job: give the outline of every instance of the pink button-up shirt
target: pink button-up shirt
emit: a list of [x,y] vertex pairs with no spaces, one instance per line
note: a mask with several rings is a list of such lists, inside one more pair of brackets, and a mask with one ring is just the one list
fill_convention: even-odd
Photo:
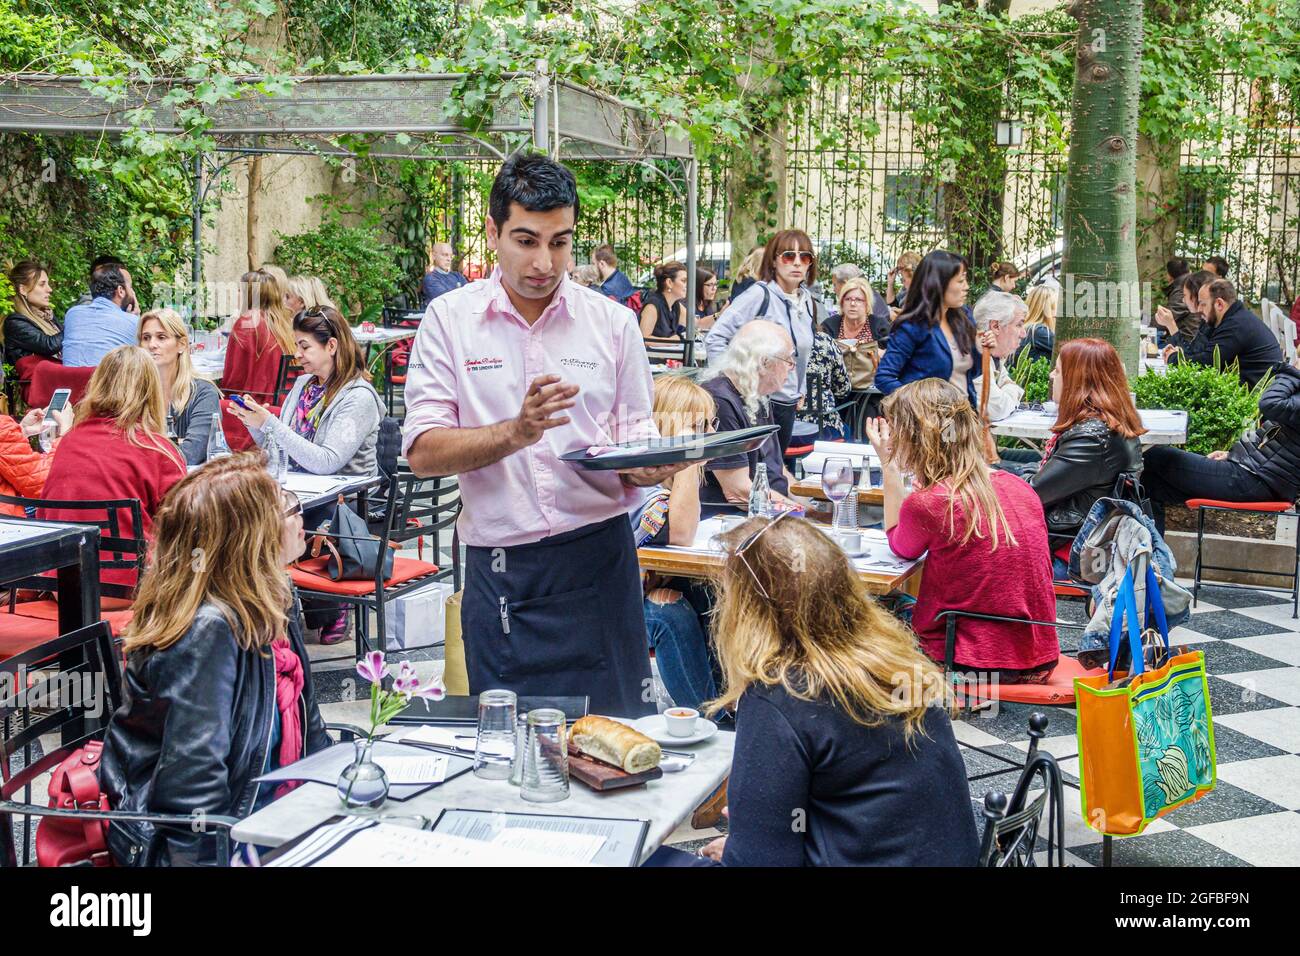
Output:
[[459,523],[460,536],[468,545],[496,547],[528,543],[627,513],[637,507],[645,492],[625,487],[615,471],[589,471],[559,460],[559,455],[594,445],[658,436],[652,418],[652,379],[638,325],[630,310],[564,277],[549,307],[531,328],[510,302],[497,269],[490,278],[438,296],[428,306],[413,344],[408,371],[403,449],[406,455],[420,434],[432,428],[479,428],[517,417],[530,381],[550,373],[579,386],[568,424],[546,430],[538,442],[495,463],[459,476],[463,508]]

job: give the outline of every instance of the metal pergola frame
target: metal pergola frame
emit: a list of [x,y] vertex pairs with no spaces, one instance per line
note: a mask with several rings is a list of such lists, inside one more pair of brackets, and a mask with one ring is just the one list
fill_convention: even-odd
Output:
[[[335,142],[337,136],[373,137],[365,157],[448,162],[504,158],[529,145],[557,160],[633,162],[661,177],[685,205],[688,278],[686,364],[692,364],[695,334],[696,258],[698,230],[698,162],[689,142],[653,125],[643,112],[615,98],[552,76],[545,61],[539,61],[535,72],[506,74],[504,95],[491,105],[490,115],[474,130],[448,118],[446,106],[456,85],[466,80],[462,74],[397,74],[295,77],[288,95],[253,94],[214,105],[207,112],[216,154],[230,154],[223,162],[204,152],[195,156],[193,169],[192,280],[197,290],[202,278],[202,210],[214,177],[233,162],[254,155],[295,155],[358,158],[360,154]],[[95,78],[21,73],[0,79],[0,131],[113,137],[137,129],[176,136],[186,132],[166,98],[171,89],[196,85],[185,79],[112,79],[119,88],[111,101],[97,91]],[[682,175],[672,176],[654,161],[675,163]],[[263,78],[253,76],[236,78],[252,87]]]

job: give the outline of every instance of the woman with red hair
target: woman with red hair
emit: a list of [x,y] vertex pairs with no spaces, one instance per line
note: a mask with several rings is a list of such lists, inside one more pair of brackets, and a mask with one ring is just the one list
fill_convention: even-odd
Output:
[[1056,578],[1065,578],[1070,546],[1096,500],[1112,495],[1118,477],[1125,473],[1140,474],[1143,466],[1142,451],[1138,437],[1146,431],[1130,396],[1125,370],[1115,349],[1102,339],[1075,339],[1063,345],[1051,374],[1052,399],[1058,406],[1057,419],[1036,474],[1027,476],[1042,501],[1054,550],[1054,570]]

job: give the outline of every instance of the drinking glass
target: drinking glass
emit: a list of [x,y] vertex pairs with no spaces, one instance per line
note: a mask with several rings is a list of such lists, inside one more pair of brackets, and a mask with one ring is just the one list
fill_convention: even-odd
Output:
[[528,733],[520,795],[522,799],[532,802],[546,803],[562,801],[569,796],[569,775],[567,745],[566,722],[564,712],[550,707],[531,710],[528,715]]
[[517,696],[512,690],[494,689],[481,693],[479,697],[478,732],[473,771],[475,775],[485,779],[495,779],[508,780],[514,755]]
[[834,504],[833,528],[843,530],[852,530],[856,528],[856,506],[850,511],[849,506],[854,484],[854,470],[850,458],[837,456],[827,458],[824,463],[821,478],[822,488],[826,495]]

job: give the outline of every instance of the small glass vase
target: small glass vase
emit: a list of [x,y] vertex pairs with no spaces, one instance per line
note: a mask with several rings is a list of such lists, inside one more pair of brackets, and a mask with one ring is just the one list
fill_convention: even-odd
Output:
[[389,792],[389,783],[385,771],[370,758],[373,742],[367,738],[359,738],[354,741],[355,761],[341,772],[337,785],[337,791],[343,805],[349,810],[376,810],[385,803]]

